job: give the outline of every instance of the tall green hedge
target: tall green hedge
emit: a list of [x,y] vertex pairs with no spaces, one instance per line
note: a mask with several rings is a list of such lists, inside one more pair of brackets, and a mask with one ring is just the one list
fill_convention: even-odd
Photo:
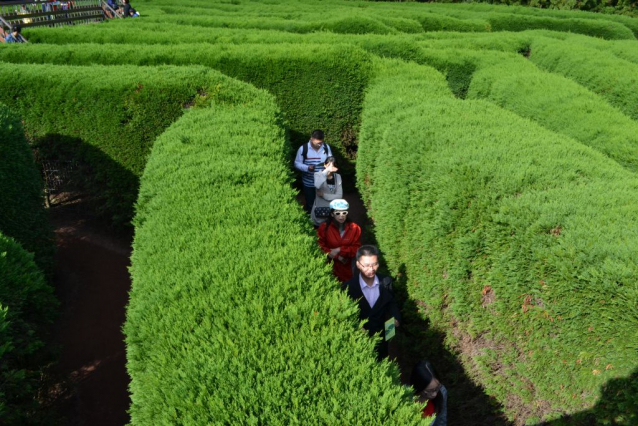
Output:
[[539,70],[523,58],[516,59],[480,69],[474,75],[468,93],[469,99],[486,99],[521,116],[534,120],[544,127],[572,138],[601,152],[633,172],[638,172],[638,124],[615,108],[610,106],[606,100],[569,79]]
[[27,252],[14,240],[0,233],[0,418],[3,424],[12,425],[22,425],[37,424],[36,412],[38,404],[35,398],[40,378],[41,356],[43,344],[42,339],[46,328],[53,318],[57,304],[51,287],[46,283],[43,273],[36,265],[32,254]]
[[[316,128],[323,128],[327,134],[328,142],[343,149],[342,153],[354,144],[358,130],[363,92],[369,78],[370,58],[366,53],[354,46],[338,45],[333,46],[280,44],[274,45],[221,45],[197,44],[166,46],[146,46],[142,49],[136,44],[116,45],[86,45],[62,46],[34,44],[25,48],[0,50],[0,60],[16,62],[32,62],[83,65],[96,64],[110,65],[117,64],[152,65],[205,65],[269,91],[277,97],[278,102],[286,117],[293,141],[297,146],[308,139],[310,132]],[[144,43],[147,39],[141,36],[137,42]]]
[[62,135],[77,139],[70,149],[90,166],[90,172],[85,178],[91,184],[95,196],[102,200],[99,204],[100,209],[112,216],[116,223],[125,223],[131,220],[133,204],[137,194],[139,178],[154,140],[168,125],[181,115],[185,107],[201,98],[212,95],[219,88],[206,85],[210,70],[204,67],[143,67],[123,66],[115,67],[97,66],[83,67],[48,65],[28,65],[0,63],[0,100],[21,114],[27,131],[35,139],[46,138],[50,135]]
[[29,252],[34,253],[36,262],[40,268],[48,272],[52,269],[53,243],[53,234],[44,209],[43,184],[40,174],[34,162],[33,154],[26,141],[23,128],[18,116],[14,114],[4,105],[0,103],[0,233],[13,238],[21,244]]
[[365,145],[375,146],[374,154],[385,166],[372,169],[371,183],[370,213],[375,219],[378,241],[393,271],[405,268],[410,296],[421,302],[434,327],[448,333],[447,340],[453,345],[463,342],[466,366],[492,396],[502,403],[510,416],[531,424],[592,408],[599,422],[622,421],[629,425],[629,412],[617,411],[616,407],[631,407],[630,394],[618,395],[615,408],[597,404],[602,386],[611,379],[629,376],[635,367],[638,321],[638,266],[633,258],[638,238],[638,179],[600,153],[483,101],[458,101],[431,89],[426,81],[411,94],[424,100],[419,105],[406,109],[396,102],[392,113],[391,89],[401,84],[395,74],[372,85],[364,103],[360,156],[366,155]]
[[638,93],[635,89],[638,81],[638,65],[621,59],[611,53],[584,46],[580,44],[567,41],[554,40],[538,37],[531,44],[530,60],[536,64],[539,68],[568,77],[608,100],[610,104],[617,107],[634,120],[638,119]]
[[312,229],[296,201],[285,162],[288,146],[275,100],[268,94],[237,83],[223,86],[223,98],[188,112],[157,139],[143,176],[135,221],[136,229],[131,271],[133,282],[125,329],[132,398],[132,424],[368,424],[420,424],[420,414],[408,391],[399,385],[397,366],[374,361],[373,342],[360,330],[356,320],[356,307],[339,289],[317,247]]

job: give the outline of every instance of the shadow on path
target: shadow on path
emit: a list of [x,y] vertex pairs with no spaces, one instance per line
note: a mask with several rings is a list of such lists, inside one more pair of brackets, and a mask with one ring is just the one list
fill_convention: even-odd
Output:
[[131,235],[117,235],[109,231],[109,226],[94,217],[81,200],[56,206],[49,210],[50,218],[55,230],[57,246],[54,282],[57,296],[61,303],[61,313],[52,330],[50,344],[59,349],[59,361],[51,370],[47,388],[46,405],[51,407],[59,417],[57,424],[76,425],[124,425],[129,421],[128,410],[130,401],[127,389],[129,380],[125,367],[126,361],[124,339],[121,329],[124,322],[130,282],[128,271],[131,242]]

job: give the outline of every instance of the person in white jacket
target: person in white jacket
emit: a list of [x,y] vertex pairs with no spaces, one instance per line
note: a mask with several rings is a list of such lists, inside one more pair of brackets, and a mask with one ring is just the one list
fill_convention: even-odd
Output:
[[311,219],[317,227],[327,220],[329,213],[329,207],[332,200],[343,198],[343,193],[342,178],[337,172],[335,157],[331,156],[324,161],[324,170],[314,173],[314,185],[316,189],[316,197],[311,212]]

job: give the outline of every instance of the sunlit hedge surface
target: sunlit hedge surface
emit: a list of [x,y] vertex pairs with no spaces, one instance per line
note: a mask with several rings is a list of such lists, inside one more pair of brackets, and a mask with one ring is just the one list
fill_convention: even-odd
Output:
[[[134,423],[176,423],[212,413],[223,424],[245,419],[273,423],[337,423],[331,415],[366,424],[365,398],[381,402],[381,418],[392,424],[415,420],[406,396],[392,384],[397,372],[385,375],[368,390],[344,379],[362,375],[342,368],[342,358],[353,346],[366,370],[371,348],[354,333],[350,307],[334,292],[319,263],[313,263],[313,240],[288,187],[287,155],[317,127],[327,130],[329,144],[357,159],[357,183],[369,206],[379,244],[395,272],[406,270],[413,300],[463,359],[466,370],[518,425],[555,419],[563,413],[585,413],[592,422],[630,424],[635,386],[616,390],[611,384],[635,378],[635,330],[634,197],[637,41],[638,25],[629,17],[477,4],[273,1],[268,2],[139,0],[136,5],[143,17],[88,26],[24,29],[30,44],[0,48],[2,97],[23,114],[27,131],[39,138],[50,132],[69,136],[101,160],[92,163],[112,196],[103,207],[118,219],[130,218],[138,183],[155,139],[161,134],[143,178],[138,207],[133,296],[127,326]],[[318,334],[304,321],[311,308],[319,324],[335,326]],[[270,92],[273,98],[212,72],[211,68]],[[350,419],[344,411],[344,391],[357,394]],[[317,417],[309,418],[298,408],[315,402]],[[318,382],[317,389],[306,389],[304,379]],[[26,76],[14,84],[16,70]],[[330,388],[318,371],[338,387]],[[332,364],[341,372],[324,372]]]
[[245,423],[290,424],[370,424],[380,421],[386,424],[418,424],[420,415],[407,390],[399,386],[396,366],[376,363],[371,342],[356,324],[356,306],[339,289],[317,248],[302,210],[296,203],[285,162],[287,143],[274,99],[265,93],[237,83],[224,86],[219,97],[205,107],[189,111],[157,140],[143,176],[135,221],[136,231],[132,261],[133,286],[126,324],[128,367],[131,378],[133,424],[226,424]]
[[[388,78],[375,80],[365,101],[360,146],[360,162],[372,150],[376,159],[383,159],[383,167],[359,169],[360,184],[364,186],[378,230],[377,237],[395,271],[406,268],[411,297],[424,302],[429,316],[453,343],[462,339],[474,349],[466,358],[488,390],[507,405],[532,404],[538,408],[531,420],[551,419],[593,407],[600,396],[598,389],[610,379],[631,374],[635,366],[638,320],[637,265],[634,258],[638,228],[636,217],[638,178],[600,153],[483,101],[462,101],[451,98],[431,83],[436,77],[410,87],[410,97],[426,99],[413,106],[405,103],[405,86],[411,82],[390,72]],[[618,413],[598,407],[596,413],[601,421]],[[633,400],[619,393],[618,404],[629,408]]]
[[92,172],[86,178],[96,196],[104,200],[98,206],[118,223],[125,223],[131,220],[134,201],[137,195],[139,179],[154,139],[171,123],[183,113],[184,108],[217,90],[205,84],[210,69],[200,66],[190,67],[72,66],[11,64],[0,63],[0,99],[22,115],[26,130],[35,138],[46,139],[52,135],[68,136],[73,142],[72,151],[90,166]]
[[[202,65],[216,69],[228,75],[267,90],[275,96],[285,116],[293,141],[297,145],[307,141],[311,131],[316,128],[323,128],[330,143],[344,149],[352,146],[358,128],[363,92],[369,78],[369,55],[354,46],[340,45],[299,45],[289,44],[263,45],[203,44],[150,45],[140,49],[138,44],[153,43],[155,33],[144,33],[138,36],[135,43],[125,29],[112,28],[116,33],[115,38],[109,41],[117,42],[118,38],[126,39],[129,44],[31,45],[27,47],[11,48],[0,50],[0,59],[23,63],[45,63],[83,65],[99,64],[104,65],[128,64],[149,66],[174,65]],[[185,76],[165,76],[171,83],[192,86],[193,77]],[[84,27],[83,37],[98,39],[89,27]],[[142,165],[145,158],[139,158]]]

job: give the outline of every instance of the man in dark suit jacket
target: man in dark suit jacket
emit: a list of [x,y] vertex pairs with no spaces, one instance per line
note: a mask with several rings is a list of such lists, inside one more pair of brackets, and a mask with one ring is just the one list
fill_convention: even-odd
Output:
[[347,290],[348,296],[359,303],[359,319],[368,321],[363,325],[371,337],[381,332],[382,341],[377,343],[376,347],[378,360],[388,357],[388,342],[385,338],[385,322],[394,317],[395,328],[399,326],[401,315],[393,294],[391,278],[377,275],[379,251],[374,245],[364,245],[359,248],[356,255],[356,264],[359,271],[353,278],[343,284],[342,289]]

